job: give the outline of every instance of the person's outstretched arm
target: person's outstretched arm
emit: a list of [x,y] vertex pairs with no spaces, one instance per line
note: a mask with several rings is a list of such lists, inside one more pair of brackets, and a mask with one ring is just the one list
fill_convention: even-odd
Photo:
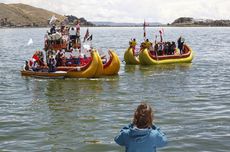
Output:
[[155,127],[156,135],[156,147],[162,147],[166,145],[168,141],[166,136],[165,133],[163,133],[160,129],[160,128],[153,126]]
[[115,142],[120,145],[123,146],[125,145],[126,140],[129,130],[132,125],[133,124],[130,124],[122,128],[119,134],[120,135],[117,135],[114,139]]

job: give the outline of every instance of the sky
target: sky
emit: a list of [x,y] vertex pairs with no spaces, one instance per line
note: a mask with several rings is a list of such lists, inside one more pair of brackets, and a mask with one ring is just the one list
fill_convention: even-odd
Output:
[[230,0],[0,0],[0,2],[5,3],[22,3],[49,10],[58,13],[62,15],[73,15],[77,17],[83,17],[89,21],[102,21],[134,23],[141,23],[145,20],[149,22],[172,23],[176,19],[180,17],[192,17],[198,19],[230,19]]

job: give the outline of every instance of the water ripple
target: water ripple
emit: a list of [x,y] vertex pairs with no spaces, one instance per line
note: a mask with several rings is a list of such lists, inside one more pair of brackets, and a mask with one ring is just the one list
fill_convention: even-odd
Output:
[[[230,124],[230,105],[229,101],[230,95],[230,56],[229,52],[230,44],[230,28],[205,28],[201,27],[187,28],[165,28],[165,40],[175,40],[182,34],[195,52],[195,57],[192,64],[177,64],[153,66],[131,66],[121,63],[121,68],[118,76],[93,79],[77,79],[51,80],[22,77],[19,72],[25,60],[31,57],[33,50],[43,48],[43,34],[48,29],[44,28],[20,29],[0,29],[0,56],[1,60],[0,65],[0,147],[2,151],[86,151],[115,152],[124,150],[113,142],[113,138],[123,126],[131,122],[134,110],[141,101],[146,101],[154,107],[155,115],[155,123],[166,133],[169,140],[169,145],[160,151],[175,152],[205,152],[216,151],[229,152]],[[135,37],[140,45],[143,33],[142,27],[134,28],[94,28],[90,29],[94,36],[93,45],[105,52],[109,47],[115,50],[122,61],[129,39]],[[148,28],[148,33],[157,33],[159,28]],[[34,42],[33,46],[25,46],[31,37]],[[154,39],[154,35],[149,35],[150,40]],[[82,28],[83,33],[87,28]]]

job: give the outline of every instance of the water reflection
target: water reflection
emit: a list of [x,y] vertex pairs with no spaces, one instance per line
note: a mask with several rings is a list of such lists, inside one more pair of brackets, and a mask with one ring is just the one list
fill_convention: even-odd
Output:
[[140,65],[126,65],[125,63],[124,69],[125,73],[133,73],[137,70],[139,70]]
[[187,71],[191,68],[192,64],[190,63],[182,63],[180,64],[162,64],[156,65],[144,66],[140,66],[140,68],[139,68],[142,74],[146,76],[150,76],[151,75],[163,73],[168,72],[178,71],[177,72]]
[[67,79],[63,80],[60,80],[48,81],[45,93],[47,100],[47,102],[50,108],[53,109],[57,108],[58,104],[61,107],[65,107],[70,104],[69,108],[76,108],[76,106],[88,105],[93,103],[92,102],[96,99],[98,95],[100,95],[103,90],[102,84],[100,80],[88,79]]
[[[107,151],[111,145],[107,143],[111,143],[113,138],[109,137],[109,141],[105,136],[100,134],[104,129],[107,121],[111,121],[108,117],[111,110],[113,102],[113,93],[116,93],[119,87],[119,76],[115,76],[113,77],[107,77],[95,79],[77,79],[55,80],[48,80],[42,84],[46,85],[44,92],[45,95],[43,100],[47,105],[49,112],[46,111],[46,114],[49,120],[49,126],[47,126],[46,131],[48,134],[48,142],[53,143],[51,147],[52,150],[68,150],[77,151],[83,146],[82,150],[91,145],[99,144],[105,146],[99,146],[101,151]],[[40,86],[36,84],[34,90],[40,90]],[[37,91],[35,91],[34,97],[36,98],[38,96]]]

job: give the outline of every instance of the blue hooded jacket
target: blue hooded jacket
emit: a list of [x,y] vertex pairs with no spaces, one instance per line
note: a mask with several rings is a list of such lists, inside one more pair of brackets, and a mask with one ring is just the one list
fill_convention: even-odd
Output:
[[120,145],[126,147],[126,152],[156,152],[156,148],[165,146],[167,143],[167,138],[164,133],[160,131],[160,129],[153,125],[152,128],[140,129],[136,127],[133,126],[133,124],[131,124],[125,127],[121,130],[119,135],[114,138],[115,142]]

